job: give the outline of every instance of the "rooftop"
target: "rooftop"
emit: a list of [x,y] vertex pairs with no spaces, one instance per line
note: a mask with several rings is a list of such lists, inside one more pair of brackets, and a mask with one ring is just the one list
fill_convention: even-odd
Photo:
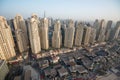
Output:
[[108,54],[109,53],[104,50],[101,50],[95,53],[97,54],[95,55],[100,56],[107,56]]
[[68,71],[63,67],[59,69],[58,72],[60,77],[68,75]]
[[[38,80],[38,78],[39,74],[29,65],[23,67],[25,71],[27,71],[26,75],[31,73],[31,78],[34,80]],[[29,71],[29,72],[28,73],[28,71]]]

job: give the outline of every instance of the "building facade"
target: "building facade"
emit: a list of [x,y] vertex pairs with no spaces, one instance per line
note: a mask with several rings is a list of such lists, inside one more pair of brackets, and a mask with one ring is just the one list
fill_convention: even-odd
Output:
[[116,25],[114,29],[114,34],[113,32],[114,36],[113,34],[113,39],[117,39],[120,31],[120,22],[119,20],[116,24]]
[[79,22],[76,29],[75,42],[75,46],[81,46],[83,34],[83,25],[80,23]]
[[97,41],[100,42],[104,42],[105,41],[105,37],[106,25],[104,20],[101,20],[98,33],[98,37]]
[[25,51],[27,51],[28,47],[28,38],[26,25],[24,20],[22,16],[20,15],[16,15],[16,17],[14,19],[14,25],[15,31],[16,39],[18,47],[18,48],[20,52],[21,53]]
[[82,38],[83,45],[89,45],[90,35],[91,31],[91,27],[86,26],[84,27],[83,36],[83,40]]
[[95,28],[91,28],[90,38],[89,42],[92,44],[96,43],[95,42],[96,34],[96,29]]
[[105,34],[105,39],[107,42],[110,38],[110,34],[112,25],[112,21],[111,20],[107,22]]
[[0,17],[0,58],[3,59],[7,60],[8,59],[15,56],[16,54],[15,55],[14,45],[15,47],[14,41],[12,35],[12,33],[10,27],[7,23],[5,18],[1,16]]
[[95,40],[97,41],[99,36],[97,35],[99,35],[99,31],[100,21],[97,19],[96,19],[93,25],[93,28],[97,29],[96,30],[96,36]]
[[61,30],[61,25],[60,21],[56,21],[54,27],[54,29],[52,39],[52,47],[56,48],[60,48],[62,41],[61,31],[60,28]]
[[41,48],[47,50],[49,48],[49,44],[48,31],[48,19],[47,18],[43,18],[43,20],[42,18],[40,22],[41,22],[40,28],[39,26],[40,30],[40,35],[41,39],[40,37],[41,41]]
[[29,22],[28,23],[29,27],[28,25],[29,32],[29,36],[30,42],[32,53],[34,53],[35,54],[40,52],[41,50],[41,45],[40,40],[39,29],[40,23],[37,17],[37,15],[33,14]]
[[69,20],[68,25],[68,26],[65,30],[65,35],[64,46],[68,48],[72,48],[73,47],[74,35],[75,30],[74,25],[74,24],[73,20]]

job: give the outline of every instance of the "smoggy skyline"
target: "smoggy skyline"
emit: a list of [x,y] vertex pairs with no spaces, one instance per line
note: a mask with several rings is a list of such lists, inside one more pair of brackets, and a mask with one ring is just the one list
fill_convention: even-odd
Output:
[[16,14],[20,14],[25,18],[26,18],[30,17],[32,13],[36,13],[39,17],[43,17],[44,13],[44,11],[46,12],[46,16],[49,17],[65,19],[69,19],[69,18],[77,20],[91,20],[100,19],[111,20],[115,21],[120,20],[120,4],[119,6],[120,1],[118,0],[0,0],[0,16],[3,16],[9,19],[10,18],[14,18]]

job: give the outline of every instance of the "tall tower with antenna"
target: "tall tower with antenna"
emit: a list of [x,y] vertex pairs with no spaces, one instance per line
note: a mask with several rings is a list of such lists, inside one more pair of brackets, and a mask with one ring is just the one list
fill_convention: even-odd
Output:
[[40,23],[41,22],[40,32],[41,42],[41,48],[47,50],[49,48],[49,44],[48,33],[48,20],[45,15],[45,10],[44,12],[44,17],[45,18],[41,19]]

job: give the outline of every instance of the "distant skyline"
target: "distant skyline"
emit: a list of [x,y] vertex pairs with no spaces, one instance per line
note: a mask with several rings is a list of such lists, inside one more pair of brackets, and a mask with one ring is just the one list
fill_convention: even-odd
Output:
[[9,19],[12,18],[14,18],[16,14],[20,14],[25,18],[31,17],[32,13],[36,13],[39,17],[43,17],[44,15],[44,10],[46,13],[46,17],[51,17],[59,19],[66,19],[83,20],[90,20],[101,19],[117,21],[120,20],[120,0],[0,0],[0,16],[3,16]]

